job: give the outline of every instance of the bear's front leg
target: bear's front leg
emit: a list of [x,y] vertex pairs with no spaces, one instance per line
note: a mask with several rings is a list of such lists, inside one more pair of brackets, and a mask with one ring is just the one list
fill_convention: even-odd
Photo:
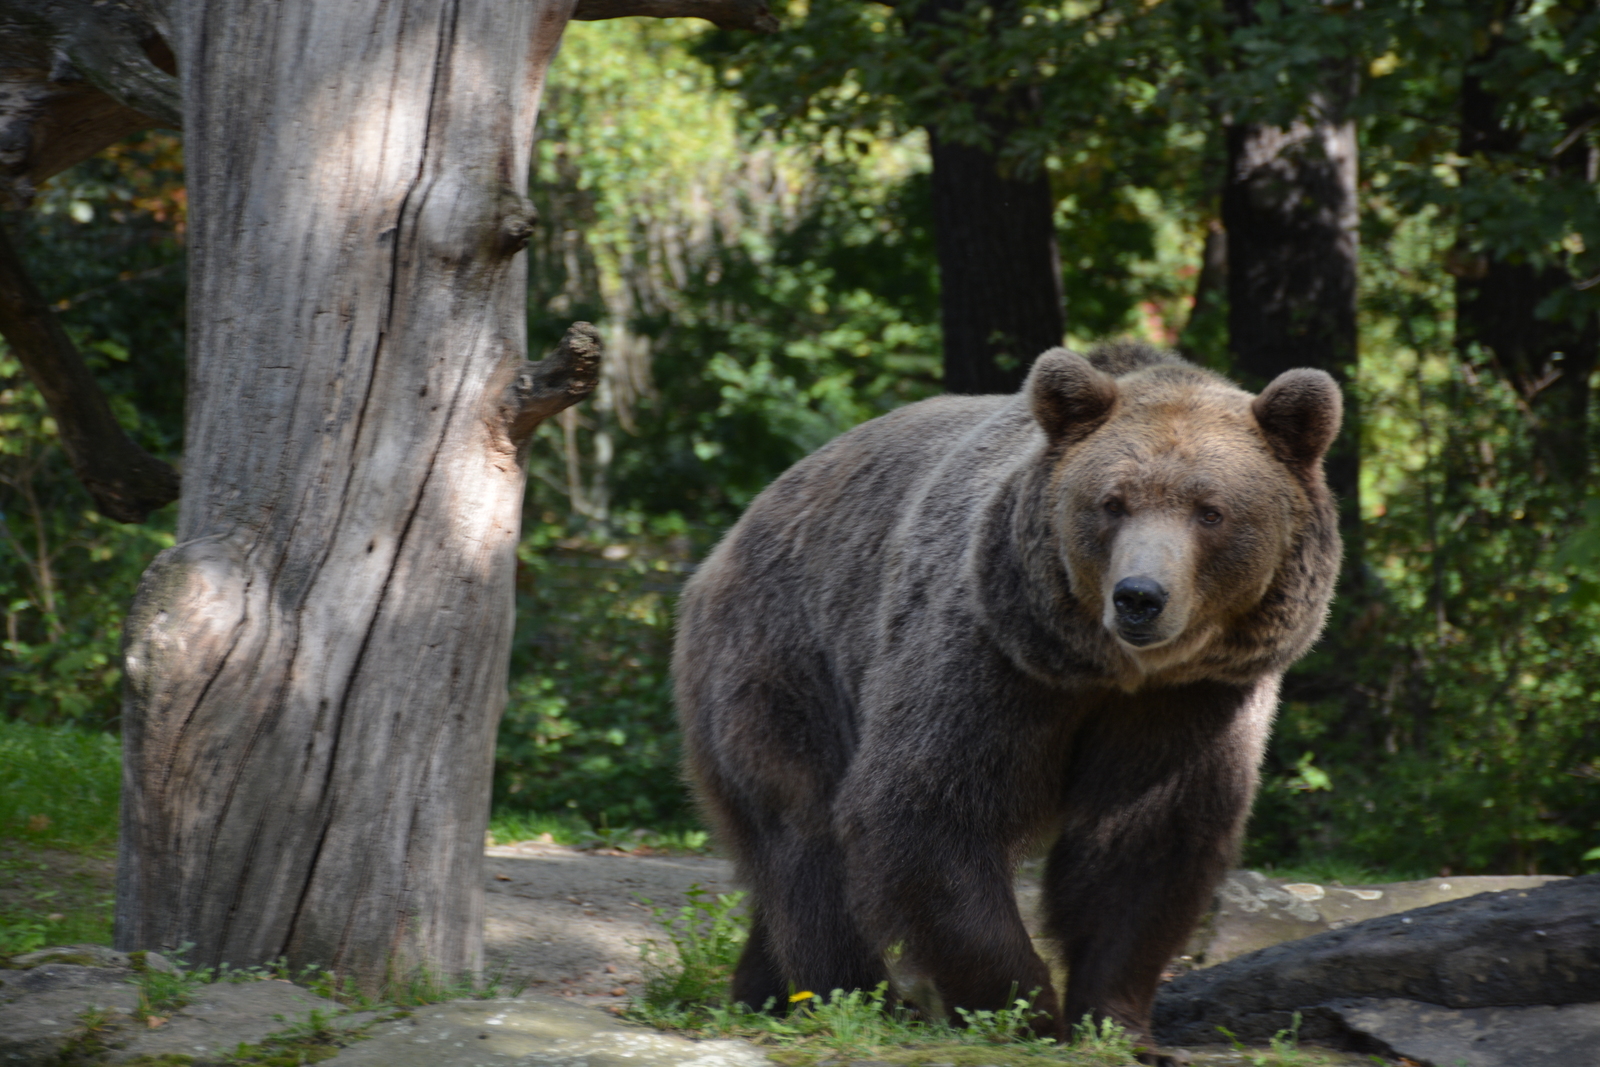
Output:
[[1084,1019],[1112,1018],[1141,1038],[1148,1038],[1151,1004],[1164,967],[1181,948],[1208,905],[1217,884],[1234,859],[1255,786],[1259,757],[1276,692],[1275,683],[1256,690],[1205,683],[1127,696],[1082,725],[1069,760],[1063,830],[1048,859],[1044,896],[1050,931],[1062,947],[1069,975],[1064,1007],[1068,1026]]

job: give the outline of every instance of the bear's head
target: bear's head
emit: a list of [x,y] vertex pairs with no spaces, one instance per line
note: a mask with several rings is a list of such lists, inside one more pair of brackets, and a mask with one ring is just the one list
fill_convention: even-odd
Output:
[[[1113,351],[1092,361],[1058,348],[1039,357],[1026,386],[1033,415],[1047,437],[1053,527],[1074,600],[1101,626],[1134,674],[1147,677],[1198,659],[1214,659],[1270,597],[1284,599],[1283,585],[1311,525],[1332,515],[1321,459],[1338,433],[1342,411],[1340,392],[1328,373],[1307,369],[1287,371],[1255,397],[1205,370],[1155,352]],[[1312,635],[1320,627],[1327,594],[1310,622]]]

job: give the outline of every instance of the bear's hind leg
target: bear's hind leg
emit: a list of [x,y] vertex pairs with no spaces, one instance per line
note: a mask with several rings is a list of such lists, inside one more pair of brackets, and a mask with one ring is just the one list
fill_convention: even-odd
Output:
[[[871,989],[888,978],[882,958],[863,937],[846,907],[843,853],[830,834],[802,834],[791,829],[765,842],[752,879],[757,919],[752,923],[751,938],[762,937],[759,947],[748,947],[739,972],[744,975],[749,961],[749,996],[772,997],[771,986],[757,981],[758,974],[776,972],[782,987],[776,1008],[786,1010],[790,993],[811,992],[822,998],[837,990]],[[740,995],[738,999],[754,1008],[762,1005]]]

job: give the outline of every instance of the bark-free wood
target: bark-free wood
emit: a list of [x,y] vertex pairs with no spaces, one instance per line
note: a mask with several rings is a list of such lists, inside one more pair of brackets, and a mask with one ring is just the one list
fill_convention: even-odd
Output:
[[503,702],[512,625],[513,566],[524,477],[517,452],[532,416],[565,362],[575,401],[594,381],[581,330],[549,365],[524,365],[526,181],[540,87],[574,0],[341,0],[337,3],[188,0],[173,11],[177,65],[183,80],[190,217],[189,373],[185,481],[176,545],[147,571],[126,624],[125,787],[115,940],[124,949],[194,943],[194,964],[325,963],[370,985],[420,964],[453,974],[479,967],[483,915],[480,870],[495,729]]

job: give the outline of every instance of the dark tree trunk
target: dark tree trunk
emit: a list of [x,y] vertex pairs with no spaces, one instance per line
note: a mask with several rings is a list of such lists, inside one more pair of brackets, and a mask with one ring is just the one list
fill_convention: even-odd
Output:
[[[1355,129],[1353,123],[1330,118],[1287,128],[1261,125],[1236,125],[1227,130],[1228,174],[1222,197],[1222,214],[1226,235],[1229,343],[1236,373],[1247,387],[1258,389],[1286,369],[1308,366],[1326,370],[1347,387],[1354,380],[1356,357],[1357,214]],[[1347,548],[1355,542],[1359,479],[1358,416],[1347,388],[1345,430],[1325,461],[1329,485],[1343,502]]]
[[124,950],[193,943],[193,964],[326,964],[372,988],[417,966],[456,975],[481,965],[482,861],[495,729],[504,699],[513,614],[513,577],[523,483],[519,442],[539,420],[594,385],[594,347],[582,331],[547,365],[525,365],[525,185],[541,86],[574,0],[345,0],[332,4],[265,4],[244,0],[187,0],[172,19],[183,90],[190,219],[187,456],[177,540],[147,571],[126,622],[123,816],[115,940]]
[[[932,124],[929,128],[934,225],[940,274],[945,389],[952,393],[977,394],[1015,392],[1038,354],[1061,343],[1065,331],[1060,273],[1054,234],[1053,198],[1046,173],[1011,174],[999,152],[1007,137],[1025,123],[1033,104],[1025,92],[1000,93],[947,76],[950,95],[971,100],[987,135],[982,147],[953,141]],[[930,35],[917,32],[969,7],[967,0],[925,0],[908,15],[912,36],[927,45]],[[997,30],[1016,17],[1014,0],[997,0],[991,26]]]
[[1058,262],[1053,229],[1053,198],[1045,174],[1024,180],[1003,175],[994,152],[945,141],[930,128],[934,223],[940,272],[945,388],[950,393],[978,394],[1014,392],[1019,387],[1035,357],[1061,342],[1065,330]]
[[[1463,239],[1449,263],[1457,279],[1456,344],[1463,358],[1472,363],[1486,355],[1496,370],[1520,395],[1532,426],[1538,475],[1582,492],[1588,472],[1588,416],[1590,380],[1600,358],[1600,316],[1591,311],[1579,318],[1544,319],[1537,313],[1542,302],[1575,282],[1571,274],[1560,266],[1538,266],[1469,247],[1470,220],[1463,220]],[[1485,48],[1464,73],[1461,87],[1458,150],[1463,157],[1498,156],[1508,161],[1524,153],[1520,133],[1500,122],[1498,99],[1487,89],[1474,69],[1504,45],[1502,22],[1490,21],[1484,27]],[[1544,162],[1554,181],[1570,174],[1594,182],[1591,148],[1576,135],[1560,156]],[[1600,111],[1591,106],[1585,113],[1569,116],[1569,128],[1576,129]]]
[[[1226,129],[1227,171],[1220,208],[1226,236],[1229,346],[1236,374],[1248,388],[1259,388],[1286,369],[1311,366],[1331,373],[1345,388],[1345,426],[1326,459],[1327,483],[1341,500],[1341,523],[1348,563],[1354,564],[1359,543],[1359,414],[1352,389],[1357,361],[1356,295],[1358,262],[1357,141],[1354,123],[1342,114],[1356,84],[1353,70],[1334,64],[1323,72],[1304,109],[1305,118],[1285,128],[1257,123],[1237,123]],[[1236,28],[1257,23],[1255,0],[1225,0],[1229,19]]]

